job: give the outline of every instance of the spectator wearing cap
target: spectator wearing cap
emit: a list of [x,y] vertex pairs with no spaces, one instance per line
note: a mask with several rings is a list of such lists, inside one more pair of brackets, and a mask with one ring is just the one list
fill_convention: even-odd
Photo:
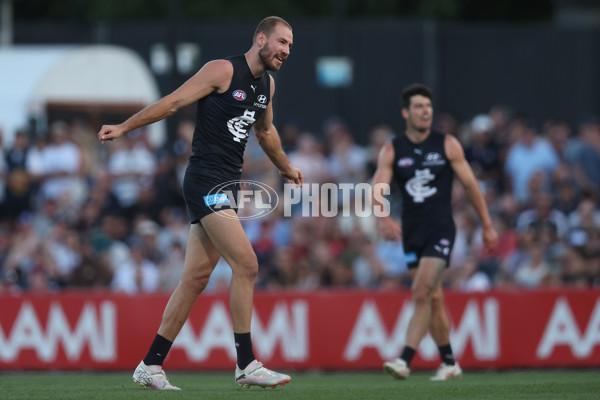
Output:
[[490,179],[500,184],[501,176],[501,169],[499,157],[500,147],[494,138],[495,127],[493,119],[486,114],[479,114],[473,118],[470,124],[472,135],[471,143],[465,149],[465,157],[473,167],[479,171],[479,180],[486,180]]
[[144,257],[156,264],[159,264],[165,257],[165,255],[161,253],[157,242],[157,238],[161,231],[161,226],[152,220],[143,218],[137,222],[135,229],[135,237],[140,239],[138,246]]
[[548,141],[538,136],[539,131],[535,121],[528,119],[523,120],[518,120],[513,127],[513,133],[517,141],[513,143],[509,150],[504,168],[506,175],[507,183],[506,187],[512,189],[512,192],[521,204],[525,204],[531,200],[531,194],[529,190],[529,183],[536,173],[541,172],[543,177],[544,187],[549,187],[551,173],[556,169],[559,164],[559,159],[555,151]]

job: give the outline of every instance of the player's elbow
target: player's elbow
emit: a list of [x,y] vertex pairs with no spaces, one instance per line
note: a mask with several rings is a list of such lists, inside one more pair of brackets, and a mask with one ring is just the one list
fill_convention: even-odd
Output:
[[166,116],[170,116],[174,114],[182,108],[183,106],[180,101],[179,101],[171,96],[165,96],[162,101],[164,111],[166,115]]
[[176,105],[173,105],[167,109],[167,113],[169,117],[170,116],[174,114],[178,111],[179,111],[180,107]]
[[269,131],[265,129],[256,128],[254,129],[255,137],[256,137],[258,142],[261,146],[268,142],[269,138]]
[[177,102],[171,102],[167,108],[167,112],[168,116],[170,116],[174,114],[180,110],[183,106]]

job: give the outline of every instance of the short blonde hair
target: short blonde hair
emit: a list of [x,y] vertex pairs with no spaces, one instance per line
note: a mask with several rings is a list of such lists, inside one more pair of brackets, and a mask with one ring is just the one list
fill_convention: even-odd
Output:
[[258,25],[254,33],[253,40],[254,42],[260,32],[268,36],[272,33],[276,25],[281,24],[285,25],[292,31],[291,25],[286,21],[282,18],[275,16],[270,16],[263,19]]

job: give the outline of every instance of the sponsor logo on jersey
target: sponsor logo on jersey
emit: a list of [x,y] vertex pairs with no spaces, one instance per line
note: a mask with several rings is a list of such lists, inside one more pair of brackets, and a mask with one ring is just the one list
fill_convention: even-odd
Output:
[[228,129],[233,136],[233,141],[240,142],[248,137],[249,130],[256,120],[255,118],[255,111],[245,110],[243,115],[238,117],[233,118],[227,122]]
[[266,109],[267,107],[267,96],[262,94],[258,96],[257,97],[257,101],[254,102],[254,106],[259,108]]
[[232,94],[235,100],[241,101],[245,100],[247,96],[245,92],[242,90],[238,90],[235,90]]
[[403,168],[412,166],[414,163],[414,159],[410,157],[402,157],[404,158],[400,158],[397,163],[399,167]]
[[406,182],[405,187],[406,191],[413,199],[414,203],[423,203],[425,199],[437,193],[437,188],[427,186],[429,182],[435,179],[435,175],[432,174],[428,168],[421,170],[415,170],[415,176]]
[[213,206],[219,204],[229,204],[230,202],[229,198],[228,198],[227,194],[223,193],[218,193],[216,194],[212,194],[204,196],[203,198],[206,206]]
[[444,238],[439,241],[439,245],[434,245],[434,249],[445,256],[447,257],[450,252],[450,241]]
[[434,249],[445,256],[449,256],[448,255],[450,251],[449,247],[442,247],[438,245],[436,245],[435,244]]
[[[257,181],[249,180],[242,180],[240,181],[230,181],[222,183],[212,188],[208,195],[204,197],[206,204],[215,212],[220,211],[226,205],[240,211],[238,214],[232,215],[221,213],[219,215],[226,218],[231,218],[244,220],[263,217],[269,214],[275,210],[279,202],[279,196],[276,190],[266,184]],[[239,185],[239,190],[231,187]]]
[[422,164],[424,166],[431,166],[444,165],[446,162],[440,154],[436,152],[430,152],[425,155],[424,160]]
[[417,254],[415,252],[405,253],[405,262],[409,264],[417,262],[418,260]]

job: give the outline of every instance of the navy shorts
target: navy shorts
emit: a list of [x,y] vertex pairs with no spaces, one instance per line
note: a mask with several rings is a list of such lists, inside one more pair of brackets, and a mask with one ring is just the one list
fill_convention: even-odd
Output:
[[453,218],[439,220],[425,219],[410,221],[403,220],[402,226],[403,244],[408,268],[417,268],[420,258],[427,257],[433,257],[443,259],[448,267],[451,252],[455,241],[456,230]]
[[239,181],[224,181],[216,178],[203,176],[192,172],[186,171],[184,176],[183,187],[183,196],[187,207],[189,218],[191,224],[197,223],[204,217],[212,213],[227,209],[232,209],[237,212],[235,205],[235,199],[237,199],[239,188]]

